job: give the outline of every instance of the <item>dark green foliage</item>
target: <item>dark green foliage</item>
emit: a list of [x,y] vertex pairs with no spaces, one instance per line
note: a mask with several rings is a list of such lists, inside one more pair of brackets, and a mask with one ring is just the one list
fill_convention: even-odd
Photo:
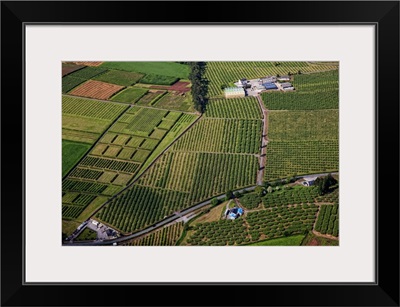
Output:
[[174,83],[179,80],[179,79],[175,77],[158,75],[152,74],[147,74],[147,75],[143,77],[140,81],[140,83],[150,84],[165,85],[171,85]]
[[220,200],[216,198],[213,198],[211,201],[211,205],[214,206],[218,205],[220,202]]
[[261,202],[261,198],[260,198],[259,194],[254,193],[250,193],[241,197],[240,200],[241,204],[248,209],[254,209],[258,207]]
[[225,194],[225,198],[226,200],[230,200],[230,199],[234,198],[234,194],[233,194],[232,190],[228,190]]
[[209,81],[204,78],[204,76],[206,69],[206,62],[189,62],[190,71],[189,78],[192,84],[191,91],[193,99],[195,109],[203,114],[205,112],[208,101],[208,96],[207,98],[208,90],[208,85]]
[[333,178],[334,177],[330,174],[327,174],[329,175],[323,177],[319,177],[315,180],[315,184],[318,188],[319,195],[323,195],[327,193],[329,191],[330,187],[336,184],[337,182],[337,180]]

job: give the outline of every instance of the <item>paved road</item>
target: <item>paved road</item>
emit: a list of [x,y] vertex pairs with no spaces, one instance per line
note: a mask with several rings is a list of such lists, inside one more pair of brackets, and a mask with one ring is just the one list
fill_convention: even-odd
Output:
[[[105,245],[111,245],[114,243],[118,243],[130,240],[147,234],[157,229],[165,226],[170,223],[182,218],[182,216],[188,214],[197,210],[211,203],[211,199],[210,199],[196,205],[178,212],[176,212],[172,215],[142,230],[127,236],[121,237],[114,239],[105,241],[83,242],[64,242],[63,246],[82,246]],[[324,173],[314,174],[298,176],[297,175],[296,179],[305,178],[312,178],[320,176],[324,176],[330,173],[330,174],[334,175],[339,173],[337,172],[328,172]],[[245,191],[250,191],[255,190],[256,186],[249,187],[233,191],[233,192],[237,192],[237,191],[241,193]],[[226,195],[222,193],[222,195],[215,197],[218,199],[224,199]]]
[[[105,245],[111,245],[114,243],[118,243],[126,241],[142,236],[151,232],[181,218],[184,215],[188,214],[197,210],[211,203],[211,199],[200,203],[196,205],[178,212],[176,212],[172,215],[142,230],[127,236],[121,237],[114,239],[105,241],[83,242],[74,242],[70,243],[68,242],[64,242],[63,246],[82,246]],[[234,192],[238,192],[242,193],[246,191],[250,191],[254,190],[256,186],[249,187],[233,191]],[[225,193],[215,198],[221,199],[225,199]]]

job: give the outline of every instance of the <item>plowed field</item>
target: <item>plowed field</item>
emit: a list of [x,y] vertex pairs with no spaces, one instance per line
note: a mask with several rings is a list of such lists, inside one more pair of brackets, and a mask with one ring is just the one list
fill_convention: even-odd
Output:
[[110,98],[114,94],[124,88],[123,86],[120,86],[99,81],[90,80],[79,86],[69,93],[72,95],[91,98],[100,99],[105,100]]

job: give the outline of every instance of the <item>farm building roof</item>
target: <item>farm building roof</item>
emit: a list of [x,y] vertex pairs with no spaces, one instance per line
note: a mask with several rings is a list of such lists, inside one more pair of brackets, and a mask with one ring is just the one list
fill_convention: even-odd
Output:
[[267,89],[277,89],[277,86],[273,83],[264,83],[263,86]]
[[235,87],[229,87],[224,89],[225,93],[240,93],[244,92],[244,89],[243,88]]
[[286,82],[281,84],[282,88],[291,87],[292,87],[292,84],[290,82]]

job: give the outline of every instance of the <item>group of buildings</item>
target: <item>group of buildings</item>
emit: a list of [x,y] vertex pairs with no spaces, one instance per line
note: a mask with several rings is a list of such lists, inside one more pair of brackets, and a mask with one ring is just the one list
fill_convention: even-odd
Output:
[[239,80],[235,83],[235,87],[228,87],[224,89],[225,98],[246,97],[244,96],[250,95],[252,96],[257,95],[261,92],[266,91],[276,90],[289,91],[294,90],[293,86],[290,82],[290,76],[267,76],[267,77],[256,79],[246,80],[248,79],[243,78]]

